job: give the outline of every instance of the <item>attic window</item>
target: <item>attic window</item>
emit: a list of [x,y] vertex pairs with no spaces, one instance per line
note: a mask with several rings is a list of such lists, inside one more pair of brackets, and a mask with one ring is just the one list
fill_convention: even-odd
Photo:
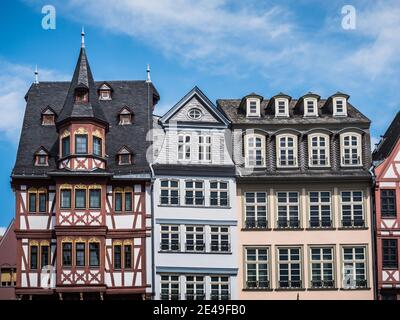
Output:
[[84,88],[78,88],[80,89],[76,89],[75,94],[75,103],[87,103],[88,101],[88,90]]
[[35,166],[48,166],[48,154],[46,150],[42,147],[35,153]]
[[55,112],[49,107],[48,107],[42,111],[41,118],[41,122],[43,126],[50,126],[55,125]]
[[276,99],[275,102],[275,116],[278,117],[289,117],[289,104],[287,99]]
[[188,111],[188,117],[193,120],[198,120],[202,117],[202,113],[200,109],[197,108],[193,108]]
[[339,97],[341,98],[334,98],[333,101],[333,115],[336,116],[346,116],[347,114],[347,103],[345,98]]
[[128,125],[132,124],[133,113],[132,112],[129,108],[125,107],[120,111],[119,116],[119,125]]
[[127,147],[123,147],[118,153],[117,155],[118,165],[128,165],[132,164],[132,153]]
[[247,113],[246,111],[247,117],[260,117],[260,100],[258,99],[247,99]]
[[317,101],[316,99],[308,98],[309,99],[304,99],[304,116],[318,116]]
[[99,99],[102,100],[111,100],[111,87],[104,83],[104,84],[100,86],[99,91]]

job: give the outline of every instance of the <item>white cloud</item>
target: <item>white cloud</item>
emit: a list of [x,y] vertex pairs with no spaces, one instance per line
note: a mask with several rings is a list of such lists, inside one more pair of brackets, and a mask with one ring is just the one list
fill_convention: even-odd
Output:
[[0,236],[3,236],[7,229],[6,227],[0,227]]
[[[2,116],[2,121],[0,121],[0,135],[1,139],[8,140],[14,143],[18,142],[20,130],[22,125],[23,117],[26,104],[24,97],[34,79],[34,67],[26,65],[9,63],[9,62],[0,59],[0,68],[1,72],[0,77],[0,113]],[[66,79],[66,77],[61,75],[54,71],[46,69],[39,70],[40,80],[57,80]]]

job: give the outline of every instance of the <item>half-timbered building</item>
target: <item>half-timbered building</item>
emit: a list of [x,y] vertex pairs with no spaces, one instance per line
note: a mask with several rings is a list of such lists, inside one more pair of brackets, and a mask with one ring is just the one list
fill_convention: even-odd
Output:
[[169,300],[224,300],[237,298],[236,282],[237,274],[237,247],[236,240],[237,234],[235,169],[227,148],[230,139],[229,122],[226,118],[204,94],[199,88],[195,87],[163,116],[155,119],[157,127],[154,133],[154,151],[156,156],[152,166],[155,175],[154,190],[154,240],[156,299]]
[[400,252],[399,244],[400,238],[400,111],[396,116],[383,136],[373,154],[375,181],[375,207],[376,229],[376,249],[378,298],[382,300],[400,300],[400,268],[399,264]]
[[62,299],[100,299],[117,297],[121,298],[140,299],[151,296],[150,185],[150,174],[146,156],[146,132],[151,129],[153,108],[159,99],[158,93],[150,80],[126,81],[94,81],[84,46],[84,34],[82,34],[82,44],[72,80],[65,82],[34,82],[26,94],[26,106],[16,162],[12,174],[12,184],[16,200],[17,270],[16,294],[20,298],[34,299],[44,295]]

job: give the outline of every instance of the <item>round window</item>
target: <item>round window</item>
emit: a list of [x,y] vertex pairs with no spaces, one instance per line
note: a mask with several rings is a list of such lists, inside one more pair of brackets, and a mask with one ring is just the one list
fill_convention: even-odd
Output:
[[197,120],[201,118],[202,114],[201,110],[197,108],[193,108],[188,111],[188,117],[194,120]]

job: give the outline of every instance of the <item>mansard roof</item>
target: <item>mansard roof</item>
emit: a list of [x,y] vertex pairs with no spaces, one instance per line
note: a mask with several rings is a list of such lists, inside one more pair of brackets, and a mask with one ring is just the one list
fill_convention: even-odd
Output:
[[[107,119],[104,114],[103,110],[100,106],[97,92],[97,88],[94,82],[93,77],[86,54],[85,48],[81,47],[77,63],[75,69],[66,97],[63,107],[57,120],[57,126],[69,120],[76,119],[91,119],[103,123],[108,127]],[[76,89],[81,89],[83,88],[88,90],[89,101],[86,103],[75,103],[75,95]]]
[[229,121],[225,116],[208,98],[196,85],[192,90],[191,90],[177,103],[166,113],[160,118],[160,122],[164,125],[184,106],[194,97],[196,97],[203,107],[207,109],[207,111],[222,123],[223,125],[227,126],[229,125]]
[[382,137],[377,147],[374,151],[372,155],[374,161],[378,161],[386,159],[391,153],[393,149],[398,141],[400,137],[400,111],[398,111],[395,117]]
[[[159,95],[153,84],[148,84],[144,79],[135,81],[107,81],[114,89],[112,100],[98,100],[98,106],[102,111],[106,120],[109,124],[109,131],[106,136],[106,142],[107,165],[106,172],[120,175],[133,173],[148,172],[148,164],[146,158],[146,151],[150,142],[146,142],[145,135],[151,125],[150,119],[152,112],[152,107],[159,99]],[[59,81],[61,82],[41,82],[37,84],[32,84],[26,95],[26,107],[15,166],[12,173],[13,177],[30,176],[46,176],[57,173],[66,173],[61,170],[57,170],[56,165],[59,149],[58,134],[55,126],[43,126],[40,119],[43,106],[50,105],[56,113],[60,114],[71,86],[70,82]],[[119,166],[116,160],[117,151],[124,145],[135,151],[135,165]],[[118,116],[122,108],[127,105],[135,105],[135,125],[125,126],[118,125],[119,121]],[[49,151],[49,166],[43,167],[35,167],[31,159],[41,145]],[[94,82],[95,92],[104,81]],[[148,85],[150,89],[150,102],[148,102]]]

